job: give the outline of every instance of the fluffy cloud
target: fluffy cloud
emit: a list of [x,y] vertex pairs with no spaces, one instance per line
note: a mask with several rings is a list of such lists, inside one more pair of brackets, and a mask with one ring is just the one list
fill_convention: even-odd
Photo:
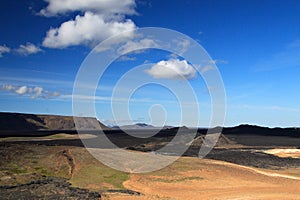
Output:
[[32,89],[33,96],[32,97],[32,98],[36,98],[42,96],[43,94],[43,88],[41,87],[36,87]]
[[122,46],[118,49],[118,53],[121,54],[125,54],[130,52],[136,49],[149,48],[159,47],[159,46],[155,41],[151,39],[146,38],[144,39],[139,40],[135,41],[131,40],[128,41]]
[[3,57],[4,52],[5,53],[9,53],[10,52],[10,48],[6,47],[7,46],[0,45],[0,57]]
[[146,72],[154,78],[177,79],[191,79],[196,77],[197,73],[197,71],[189,64],[188,64],[186,60],[172,59],[169,60],[165,61],[160,61],[151,67],[150,69],[146,70]]
[[26,56],[31,54],[35,54],[42,51],[42,49],[37,46],[33,44],[28,42],[28,43],[25,44],[27,45],[21,45],[16,49],[10,49],[10,48],[6,46],[1,46],[0,44],[0,57],[2,57],[4,53],[8,53],[12,51],[12,52],[22,55]]
[[85,1],[79,0],[63,0],[65,1],[57,0],[46,0],[44,1],[48,2],[48,6],[40,11],[40,14],[46,16],[53,16],[59,14],[63,14],[68,12],[79,11],[91,11],[95,13],[99,13],[107,15],[114,14],[136,14],[135,9],[136,5],[134,0],[83,0]]
[[3,91],[5,91],[13,93],[20,95],[25,95],[30,97],[34,99],[37,98],[43,98],[47,99],[60,96],[60,93],[58,92],[51,92],[47,90],[45,90],[41,87],[38,86],[34,87],[24,86],[8,85],[3,85],[0,89]]
[[75,20],[71,20],[63,23],[59,28],[53,28],[48,31],[46,37],[43,42],[44,47],[57,48],[64,48],[70,46],[78,45],[82,44],[87,45],[94,45],[99,42],[115,34],[126,31],[131,31],[135,29],[135,25],[132,21],[128,19],[125,21],[120,22],[118,21],[105,21],[103,17],[100,15],[95,14],[91,12],[86,12],[83,16],[77,15]]
[[28,89],[27,86],[22,86],[18,88],[17,88],[13,91],[15,91],[15,93],[22,95],[26,93]]
[[40,13],[45,16],[53,16],[58,14],[62,14],[70,12],[81,11],[83,14],[78,15],[73,19],[62,23],[59,27],[50,29],[47,33],[43,41],[43,46],[51,48],[65,48],[69,46],[82,45],[94,46],[103,40],[111,36],[122,32],[135,30],[136,26],[133,21],[124,17],[127,15],[135,14],[135,7],[136,5],[134,0],[109,0],[111,1],[103,0],[87,0],[83,1],[79,0],[64,0],[63,3],[59,0],[45,0],[49,3],[46,8],[41,10]]
[[42,51],[43,50],[33,44],[29,43],[25,44],[27,45],[20,45],[18,49],[16,49],[16,52],[22,55],[26,56],[31,54],[35,54]]

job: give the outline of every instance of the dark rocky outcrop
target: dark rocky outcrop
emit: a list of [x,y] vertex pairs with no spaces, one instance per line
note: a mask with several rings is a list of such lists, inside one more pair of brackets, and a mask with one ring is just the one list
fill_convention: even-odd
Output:
[[88,190],[79,188],[71,187],[71,184],[64,179],[55,177],[46,177],[41,180],[32,181],[28,183],[24,184],[20,184],[12,186],[0,186],[0,193],[1,199],[14,200],[40,199],[57,200],[78,200],[85,199],[96,200],[101,199],[101,195],[96,192],[92,192]]

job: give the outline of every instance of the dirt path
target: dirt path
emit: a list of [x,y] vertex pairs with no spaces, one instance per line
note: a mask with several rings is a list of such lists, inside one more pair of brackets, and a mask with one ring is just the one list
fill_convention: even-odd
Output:
[[[180,159],[181,164],[172,166],[160,171],[149,174],[132,174],[130,180],[124,182],[124,186],[129,189],[140,192],[145,195],[139,196],[113,195],[109,199],[177,199],[214,199],[218,200],[247,199],[251,200],[262,199],[270,200],[277,199],[300,199],[300,182],[299,177],[282,174],[279,172],[268,171],[241,166],[225,162],[205,159],[185,158]],[[183,163],[193,163],[191,167]]]
[[65,157],[69,166],[69,173],[72,178],[75,168],[75,164],[74,159],[70,152],[70,150],[64,150],[62,151],[61,152],[64,157]]
[[[300,180],[300,177],[288,175],[280,173],[268,172],[270,171],[265,170],[261,170],[256,168],[252,168],[247,166],[238,165],[227,162],[212,160],[211,159],[211,163],[230,166],[237,168],[248,169],[246,170],[252,171],[259,174],[265,175],[271,177],[276,177],[292,179],[296,180]],[[300,170],[299,168],[299,172],[300,174]]]

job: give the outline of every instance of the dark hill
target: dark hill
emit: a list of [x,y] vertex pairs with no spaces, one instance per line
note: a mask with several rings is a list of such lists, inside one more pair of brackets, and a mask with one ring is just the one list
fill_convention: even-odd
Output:
[[227,134],[241,134],[246,135],[244,134],[252,135],[256,135],[275,136],[284,136],[299,137],[300,135],[300,128],[292,127],[294,128],[280,128],[276,127],[276,128],[263,127],[254,125],[243,124],[235,127],[223,128],[222,133],[226,135]]
[[[24,131],[55,130],[75,130],[75,125],[74,120],[72,116],[47,115],[24,114],[20,113],[12,113],[0,112],[0,131]],[[80,128],[88,130],[95,130],[100,125],[102,129],[107,129],[107,127],[95,118],[84,117],[80,117]]]

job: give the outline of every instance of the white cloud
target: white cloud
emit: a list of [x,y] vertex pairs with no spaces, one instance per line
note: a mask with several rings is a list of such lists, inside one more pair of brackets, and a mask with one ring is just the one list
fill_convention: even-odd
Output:
[[43,42],[43,46],[51,48],[65,48],[69,46],[80,45],[94,46],[105,39],[113,35],[120,34],[118,33],[135,30],[136,26],[132,20],[126,19],[126,15],[136,14],[135,7],[136,7],[135,0],[93,0],[87,0],[83,1],[79,0],[64,0],[63,2],[60,0],[45,0],[48,4],[48,6],[40,11],[40,14],[47,16],[53,16],[70,12],[80,11],[84,14],[79,14],[73,19],[63,22],[59,27],[49,29]]
[[122,46],[117,50],[120,55],[125,54],[135,50],[136,49],[150,48],[159,47],[159,46],[155,41],[151,39],[146,38],[144,39],[139,40],[135,41],[131,40],[128,41]]
[[169,58],[173,58],[176,59],[180,56],[174,53],[171,53],[169,56]]
[[46,37],[43,42],[43,46],[53,48],[64,48],[69,46],[80,45],[82,44],[87,45],[91,45],[93,46],[99,42],[113,35],[118,34],[121,32],[134,30],[136,27],[134,23],[129,19],[122,21],[106,21],[102,15],[98,15],[91,12],[86,12],[83,16],[77,15],[75,19],[62,23],[59,28],[51,28],[47,33]]
[[226,60],[222,60],[216,59],[214,60],[210,60],[210,63],[215,64],[228,64],[228,61]]
[[47,99],[60,96],[61,94],[58,92],[51,92],[47,90],[44,90],[43,87],[38,86],[34,87],[30,87],[25,85],[24,86],[8,85],[3,85],[0,89],[3,91],[11,92],[20,95],[25,95],[30,97],[34,99],[37,98],[43,98]]
[[197,71],[189,64],[188,64],[186,60],[172,59],[169,60],[165,61],[164,60],[160,61],[147,70],[146,71],[148,74],[155,78],[175,79],[191,79],[196,77],[197,73]]
[[27,86],[22,86],[18,88],[15,90],[16,93],[22,95],[26,93],[28,89],[27,90]]
[[42,96],[43,92],[42,94],[43,90],[43,88],[41,87],[37,87],[33,88],[33,92],[32,90],[33,95],[32,98],[36,98]]
[[44,1],[48,2],[48,6],[40,11],[40,15],[41,14],[45,16],[53,16],[58,14],[62,14],[70,12],[79,11],[91,11],[95,13],[101,13],[106,15],[113,14],[119,14],[117,15],[124,14],[136,14],[135,9],[136,5],[134,0],[83,0],[50,0],[46,0]]
[[35,54],[42,51],[42,49],[38,47],[31,43],[26,43],[26,45],[20,45],[18,49],[16,49],[16,52],[22,55],[26,56],[31,54]]
[[209,71],[215,70],[217,69],[213,66],[211,65],[208,65],[204,66],[204,67],[200,69],[200,73],[203,75],[205,73]]
[[4,52],[5,53],[9,53],[10,52],[10,48],[4,45],[0,45],[0,58],[3,57]]
[[15,88],[15,86],[9,85],[3,85],[1,89],[5,91],[8,91],[16,89]]
[[124,56],[119,57],[117,61],[133,61],[137,59],[136,57],[132,57],[127,55],[122,55]]
[[179,54],[180,55],[184,54],[190,47],[191,45],[190,40],[186,39],[182,39],[174,41],[177,45],[177,47],[176,48]]

